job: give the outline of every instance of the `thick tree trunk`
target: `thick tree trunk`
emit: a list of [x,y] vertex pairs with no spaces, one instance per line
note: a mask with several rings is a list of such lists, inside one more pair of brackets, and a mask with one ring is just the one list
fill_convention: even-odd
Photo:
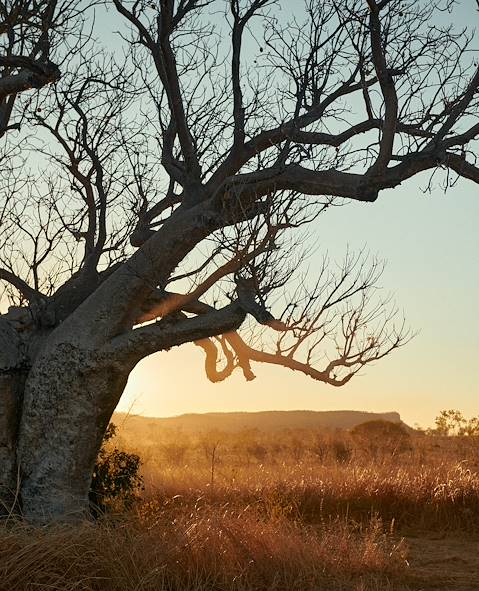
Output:
[[24,359],[21,339],[13,327],[7,320],[0,318],[0,515],[9,514],[15,509],[15,502],[18,497],[18,475],[16,455],[17,434],[23,395],[24,377]]
[[106,428],[123,390],[130,370],[125,367],[119,367],[93,349],[87,350],[64,342],[55,344],[40,354],[28,376],[25,387],[23,410],[18,440],[18,458],[20,467],[22,512],[25,518],[32,523],[37,523],[84,518],[88,511],[88,495],[93,467]]
[[19,492],[18,485],[19,483],[16,456],[17,435],[23,394],[24,376],[18,372],[0,374],[0,515],[10,514],[15,511]]

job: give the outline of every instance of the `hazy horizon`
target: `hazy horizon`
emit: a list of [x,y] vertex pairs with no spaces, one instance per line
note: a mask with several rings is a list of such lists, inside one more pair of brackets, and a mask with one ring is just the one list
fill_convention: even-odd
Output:
[[[256,380],[248,384],[237,372],[221,384],[211,384],[204,376],[202,351],[192,345],[167,353],[161,353],[143,361],[132,374],[119,408],[124,410],[133,405],[141,413],[169,416],[185,412],[284,409],[299,405],[312,410],[353,409],[367,410],[396,409],[408,424],[432,425],[435,416],[444,408],[459,408],[467,417],[479,414],[479,392],[476,370],[479,347],[479,315],[475,312],[479,296],[479,198],[477,188],[472,181],[460,180],[444,194],[439,175],[435,176],[432,191],[427,191],[429,176],[423,174],[399,187],[382,193],[374,204],[354,203],[328,211],[314,229],[315,243],[321,247],[311,262],[311,272],[326,250],[332,259],[340,261],[347,247],[354,251],[364,248],[386,260],[386,269],[381,282],[385,293],[391,292],[407,322],[419,335],[405,347],[366,369],[346,386],[336,389],[280,367],[255,365]],[[470,6],[467,1],[457,4],[454,14],[457,27],[470,26]]]
[[320,409],[301,408],[281,409],[274,409],[276,408],[257,410],[231,410],[194,412],[190,411],[183,412],[179,414],[165,415],[154,415],[143,413],[141,414],[117,408],[115,414],[124,414],[128,416],[136,416],[153,419],[161,419],[178,418],[190,415],[199,416],[205,415],[240,414],[252,414],[250,415],[265,413],[290,413],[301,412],[326,413],[330,412],[359,413],[367,413],[376,415],[384,415],[393,413],[397,413],[402,421],[412,428],[416,425],[422,428],[434,427],[431,425],[423,425],[416,422],[412,423],[405,421],[403,415],[394,409],[369,410],[348,408]]
[[353,203],[330,211],[318,224],[315,234],[321,247],[311,266],[327,249],[332,259],[340,260],[346,249],[357,250],[363,247],[385,259],[387,264],[381,283],[385,293],[391,293],[412,329],[418,332],[417,336],[403,348],[363,371],[345,386],[336,389],[284,368],[255,364],[256,380],[247,383],[238,371],[222,383],[209,383],[204,372],[204,359],[201,349],[191,344],[144,359],[132,373],[118,410],[126,410],[132,406],[134,413],[155,416],[169,416],[190,412],[226,411],[285,410],[298,406],[313,410],[351,409],[375,411],[394,408],[408,424],[432,425],[436,415],[444,408],[459,408],[467,417],[479,414],[476,358],[479,351],[479,317],[474,311],[479,300],[479,235],[477,228],[479,205],[476,188],[471,182],[461,181],[445,194],[437,186],[431,195],[421,193],[427,177],[422,176],[419,180],[385,193],[372,205]]

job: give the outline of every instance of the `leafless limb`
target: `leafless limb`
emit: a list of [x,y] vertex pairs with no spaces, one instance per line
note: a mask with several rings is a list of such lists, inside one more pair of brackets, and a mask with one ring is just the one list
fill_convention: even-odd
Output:
[[76,26],[75,21],[84,9],[72,0],[40,0],[33,3],[27,0],[7,0],[0,5],[0,137],[10,130],[19,130],[22,115],[18,114],[15,122],[11,121],[17,99],[21,94],[33,89],[40,89],[59,80],[61,75],[60,67],[54,61],[58,47],[64,40],[69,31]]
[[[93,45],[93,33],[75,33],[83,60],[73,55],[62,60],[62,79],[49,60],[72,30],[54,2],[43,0],[31,13],[16,0],[3,15],[5,31],[20,27],[24,35],[8,35],[0,65],[4,72],[0,89],[4,130],[9,125],[12,101],[28,88],[58,82],[22,109],[20,118],[35,132],[24,145],[45,165],[41,171],[25,173],[25,150],[12,142],[3,157],[10,174],[3,188],[0,280],[8,287],[11,303],[35,307],[35,322],[54,328],[83,304],[98,321],[90,335],[103,334],[102,349],[140,356],[193,339],[205,350],[208,376],[218,382],[239,366],[247,379],[253,379],[252,362],[266,362],[291,368],[332,385],[343,385],[364,367],[406,343],[411,335],[384,300],[374,299],[382,265],[349,254],[337,277],[329,271],[334,263],[323,261],[316,282],[298,274],[306,258],[304,232],[330,209],[350,199],[373,203],[383,190],[394,188],[416,175],[442,170],[479,183],[474,151],[478,141],[479,74],[472,47],[472,33],[433,23],[437,12],[454,9],[451,2],[353,0],[347,3],[307,1],[288,23],[279,17],[277,0],[231,0],[218,12],[215,0],[161,0],[158,4],[113,0],[112,4],[123,26],[121,38],[126,55],[121,59]],[[65,14],[80,15],[79,7],[67,2]],[[27,77],[31,86],[13,87]],[[278,293],[286,293],[281,310]]]

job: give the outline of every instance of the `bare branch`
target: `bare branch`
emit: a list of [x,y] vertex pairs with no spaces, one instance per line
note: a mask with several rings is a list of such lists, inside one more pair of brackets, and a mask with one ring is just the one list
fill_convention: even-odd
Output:
[[15,287],[27,301],[35,303],[39,302],[43,298],[42,294],[30,286],[22,279],[6,269],[0,268],[0,281],[5,281],[9,283]]
[[368,4],[370,8],[370,24],[371,46],[372,58],[374,66],[384,100],[384,123],[382,129],[382,137],[380,142],[378,155],[374,163],[366,174],[373,178],[384,171],[391,159],[398,117],[398,99],[392,72],[387,65],[383,47],[382,29],[380,18],[380,9],[388,4],[383,2],[379,6],[375,0],[368,0]]
[[[318,284],[309,276],[303,294],[289,294],[283,314],[275,314],[280,293],[288,284],[306,256],[302,231],[327,209],[348,199],[368,202],[420,173],[442,169],[478,183],[479,175],[474,156],[479,127],[474,118],[479,104],[477,66],[473,66],[472,33],[434,22],[439,5],[425,1],[311,2],[296,10],[288,24],[278,17],[273,0],[230,0],[225,14],[216,13],[210,0],[161,0],[158,6],[132,0],[114,0],[125,62],[92,42],[93,34],[66,22],[82,11],[67,0],[64,19],[55,0],[43,0],[1,23],[3,50],[0,60],[0,128],[17,130],[0,156],[6,173],[2,182],[0,261],[11,302],[44,298],[43,327],[58,328],[65,320],[96,347],[133,358],[191,340],[205,350],[209,378],[223,379],[238,367],[251,380],[253,360],[281,365],[334,385],[344,384],[365,365],[380,359],[407,341],[407,331],[394,329],[394,314],[386,311],[386,302],[373,302],[374,278],[358,263],[363,279],[348,265],[335,282],[320,268]],[[13,85],[26,76],[46,76],[48,67],[55,86],[40,94],[20,95]],[[82,51],[66,58],[59,49],[63,37],[66,48],[72,39]],[[329,282],[319,298],[318,285],[328,276]],[[93,14],[83,21],[96,30]],[[51,60],[61,63],[62,79]]]
[[224,308],[211,311],[205,315],[188,318],[180,313],[177,317],[168,317],[158,322],[137,328],[112,340],[105,350],[105,354],[113,354],[117,357],[138,360],[154,352],[163,350],[189,342],[195,341],[233,330],[239,327],[245,318],[245,313],[238,303],[232,303]]

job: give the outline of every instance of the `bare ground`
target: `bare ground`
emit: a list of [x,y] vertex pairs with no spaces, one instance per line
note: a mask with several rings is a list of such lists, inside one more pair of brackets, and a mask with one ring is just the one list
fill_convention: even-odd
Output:
[[479,591],[479,537],[473,536],[468,539],[463,533],[461,537],[429,536],[414,537],[410,536],[406,540],[409,547],[409,557],[410,571],[408,577],[411,588],[415,591]]

